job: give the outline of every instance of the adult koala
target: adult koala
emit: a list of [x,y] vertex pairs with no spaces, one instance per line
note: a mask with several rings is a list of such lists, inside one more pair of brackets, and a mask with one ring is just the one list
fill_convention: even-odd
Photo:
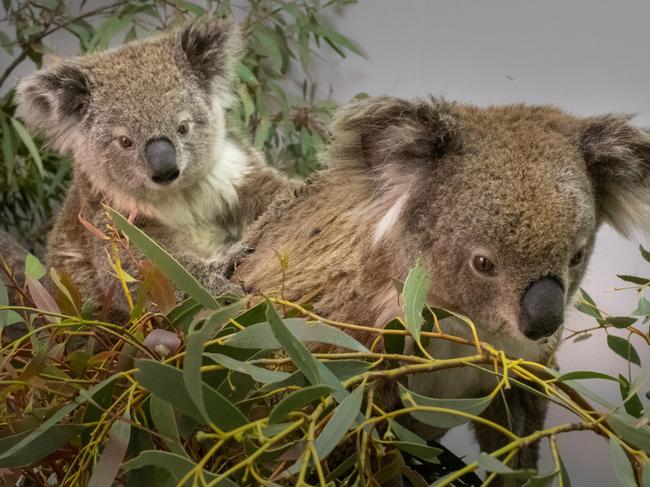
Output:
[[[18,113],[30,127],[44,134],[51,148],[74,155],[74,177],[63,208],[48,239],[47,264],[70,273],[84,297],[92,296],[100,300],[115,281],[107,255],[107,242],[98,239],[79,223],[79,216],[102,229],[107,222],[103,202],[126,214],[137,211],[136,224],[161,243],[215,294],[239,290],[219,274],[217,267],[227,248],[279,193],[290,190],[296,185],[265,164],[261,155],[229,130],[225,120],[225,111],[233,100],[230,87],[235,65],[243,49],[239,31],[231,21],[207,16],[164,35],[130,43],[120,48],[66,60],[37,72],[21,81],[17,88]],[[127,307],[124,301],[112,305],[117,308]]]
[[[598,227],[606,220],[625,235],[635,226],[650,228],[650,134],[631,125],[627,116],[575,117],[551,107],[518,105],[482,108],[436,100],[412,102],[388,97],[368,98],[342,110],[333,122],[331,143],[323,155],[327,167],[294,199],[277,203],[250,230],[241,242],[255,251],[235,256],[234,276],[248,288],[268,293],[283,288],[285,297],[295,301],[310,300],[318,314],[337,320],[380,327],[402,312],[393,279],[403,280],[418,257],[425,264],[434,281],[427,302],[468,315],[476,323],[480,338],[506,351],[509,355],[547,363],[559,340],[565,309],[583,277]],[[494,378],[471,367],[412,377],[411,388],[434,397],[468,397],[484,395],[494,387]],[[524,435],[542,427],[546,408],[542,399],[515,388],[505,392],[515,434]],[[482,451],[493,451],[501,445],[503,436],[477,424],[476,431]],[[464,346],[433,339],[430,354],[442,358],[468,353]],[[492,420],[508,426],[507,410],[498,399],[483,413]],[[532,445],[515,460],[515,466],[536,466],[539,447]],[[444,327],[445,331],[470,338],[467,326],[453,323]],[[275,251],[285,252],[289,263],[284,280]]]

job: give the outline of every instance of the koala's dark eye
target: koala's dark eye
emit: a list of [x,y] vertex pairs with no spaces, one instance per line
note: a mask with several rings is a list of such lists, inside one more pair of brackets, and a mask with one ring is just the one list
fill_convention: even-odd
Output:
[[125,136],[120,136],[118,140],[120,145],[122,148],[127,149],[133,147],[133,143],[131,139]]
[[491,273],[494,269],[494,265],[491,260],[484,256],[478,255],[473,258],[472,263],[473,266],[478,272],[482,273],[487,274]]
[[572,256],[570,263],[570,267],[575,267],[579,265],[584,261],[585,255],[585,249],[584,247],[580,249]]
[[177,131],[180,135],[184,135],[188,133],[189,129],[189,124],[185,121],[181,121],[179,125],[178,126]]

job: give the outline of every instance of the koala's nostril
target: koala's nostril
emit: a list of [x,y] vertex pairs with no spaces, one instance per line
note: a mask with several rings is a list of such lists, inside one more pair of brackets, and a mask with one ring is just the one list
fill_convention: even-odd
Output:
[[537,340],[549,336],[555,332],[564,321],[565,299],[564,290],[562,286],[555,278],[545,277],[533,283],[527,290],[522,298],[519,325],[521,331],[528,339]]
[[169,139],[165,138],[151,139],[145,146],[145,157],[150,167],[152,180],[157,183],[168,183],[178,178],[180,174],[180,170],[176,162],[176,153],[175,148]]

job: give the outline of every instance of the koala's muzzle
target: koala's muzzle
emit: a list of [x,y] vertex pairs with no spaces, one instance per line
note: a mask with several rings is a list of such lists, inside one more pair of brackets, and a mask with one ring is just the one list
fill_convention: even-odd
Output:
[[180,176],[180,170],[176,162],[176,154],[175,147],[169,139],[165,138],[158,138],[148,141],[145,147],[145,157],[151,169],[151,177],[154,182],[161,184],[172,182]]
[[549,336],[555,332],[564,321],[565,300],[564,289],[560,282],[552,277],[545,277],[532,283],[522,297],[519,321],[519,328],[526,337],[532,340],[537,340]]

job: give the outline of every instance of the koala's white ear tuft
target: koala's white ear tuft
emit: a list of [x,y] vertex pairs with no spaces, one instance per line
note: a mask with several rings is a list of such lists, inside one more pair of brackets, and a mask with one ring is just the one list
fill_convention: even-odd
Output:
[[215,84],[219,85],[219,81],[229,81],[233,73],[234,65],[238,60],[243,50],[243,43],[239,29],[231,20],[218,18],[213,16],[207,16],[199,19],[182,28],[179,32],[180,46],[199,85],[207,92],[211,93],[215,89]]
[[410,160],[422,162],[432,161],[459,147],[460,122],[455,115],[452,104],[438,99],[410,101],[392,97],[370,97],[351,104],[338,111],[331,126],[331,133],[328,158],[338,164],[349,164],[371,166],[377,166],[388,163],[402,164]]
[[23,119],[30,128],[45,135],[50,146],[62,152],[70,150],[79,131],[79,126],[88,110],[90,99],[91,84],[87,71],[80,65],[73,62],[68,61],[59,63],[35,73],[21,80],[18,84],[16,90],[17,115]]
[[602,117],[589,119],[582,136],[581,147],[594,183],[598,208],[603,218],[624,236],[630,236],[636,228],[650,235],[650,131],[633,126],[630,122],[631,116],[606,115]]

